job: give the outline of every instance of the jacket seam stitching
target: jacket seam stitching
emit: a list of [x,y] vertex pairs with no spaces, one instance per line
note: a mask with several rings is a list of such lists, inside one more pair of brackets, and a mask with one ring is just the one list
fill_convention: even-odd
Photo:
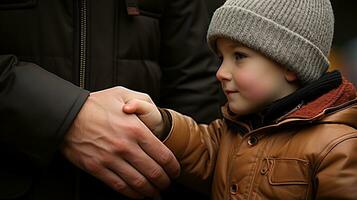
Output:
[[316,163],[316,167],[314,169],[313,174],[315,177],[316,173],[320,167],[321,164],[324,160],[329,154],[332,150],[340,144],[348,140],[353,139],[357,139],[357,135],[355,135],[357,132],[355,129],[354,131],[350,132],[343,136],[332,141],[327,145],[326,146],[320,153],[318,157],[320,157],[319,158]]

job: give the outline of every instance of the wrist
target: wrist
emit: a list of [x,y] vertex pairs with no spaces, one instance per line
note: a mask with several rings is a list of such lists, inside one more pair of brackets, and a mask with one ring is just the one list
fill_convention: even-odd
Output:
[[159,108],[158,108],[160,112],[162,120],[161,121],[160,125],[155,129],[154,133],[158,139],[159,138],[160,140],[164,140],[170,132],[171,128],[172,121],[170,113],[165,109]]
[[153,132],[157,138],[161,138],[164,133],[163,133],[165,128],[163,124],[164,123],[161,123],[157,126],[156,127],[153,131]]

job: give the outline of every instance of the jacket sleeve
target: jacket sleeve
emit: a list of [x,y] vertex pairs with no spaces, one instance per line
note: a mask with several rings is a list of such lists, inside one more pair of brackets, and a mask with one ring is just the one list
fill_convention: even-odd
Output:
[[0,55],[0,121],[1,125],[0,138],[0,151],[2,155],[2,160],[10,165],[13,160],[25,160],[28,167],[32,166],[39,167],[44,166],[49,163],[53,155],[59,147],[64,135],[78,112],[85,101],[89,93],[66,81],[44,70],[38,66],[31,63],[19,62],[15,56],[11,55]]
[[315,179],[317,188],[316,199],[345,199],[343,200],[352,199],[357,199],[357,192],[356,188],[357,184],[357,131],[348,135],[341,139],[335,144],[331,145],[332,147],[325,150],[326,154],[323,156],[316,174]]
[[208,22],[209,18],[205,4],[202,0],[166,0],[163,16],[160,22],[161,36],[161,42],[160,65],[162,69],[162,84],[160,102],[160,107],[170,108],[191,116],[198,121],[207,123],[217,118],[219,114],[220,107],[219,103],[221,98],[219,91],[219,86],[216,80],[215,75],[218,65],[214,55],[210,52],[205,39],[208,26]]
[[183,171],[186,176],[192,176],[200,178],[202,180],[210,180],[214,170],[222,134],[224,128],[222,120],[218,119],[212,122],[208,125],[202,124],[198,124],[191,118],[171,110],[169,110],[172,120],[172,125],[171,130],[168,136],[164,141],[164,144],[172,151],[179,161]]

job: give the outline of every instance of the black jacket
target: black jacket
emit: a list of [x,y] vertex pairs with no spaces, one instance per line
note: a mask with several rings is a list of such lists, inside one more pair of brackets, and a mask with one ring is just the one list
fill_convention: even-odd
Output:
[[[208,21],[206,9],[201,0],[139,0],[135,7],[135,0],[6,0],[0,2],[0,159],[0,199],[69,199],[121,199],[118,195],[99,181],[82,172],[64,159],[58,151],[64,135],[90,92],[119,85],[150,94],[158,105],[175,109],[192,116],[201,121],[210,121],[216,117],[219,109],[218,100],[218,88],[214,75],[216,68],[215,63],[206,46],[205,37]],[[137,7],[140,13],[136,12]]]

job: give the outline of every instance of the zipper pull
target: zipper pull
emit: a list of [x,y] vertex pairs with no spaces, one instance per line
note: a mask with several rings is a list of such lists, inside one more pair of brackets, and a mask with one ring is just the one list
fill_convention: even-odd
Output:
[[140,11],[138,5],[138,0],[126,0],[127,14],[131,16],[136,16],[140,15]]

